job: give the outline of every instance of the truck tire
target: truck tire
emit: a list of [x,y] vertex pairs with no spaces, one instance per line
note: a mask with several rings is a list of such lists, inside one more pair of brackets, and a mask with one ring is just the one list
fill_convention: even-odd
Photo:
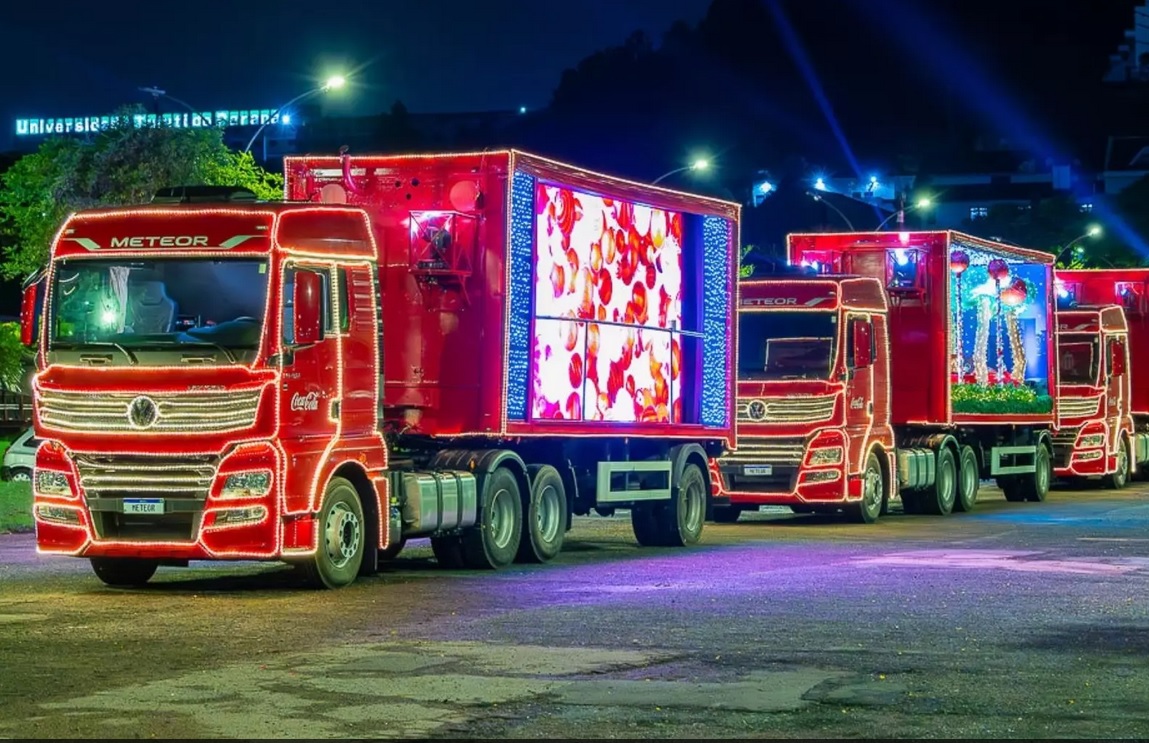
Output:
[[675,495],[671,500],[663,503],[662,517],[660,526],[665,535],[665,546],[681,547],[696,544],[700,539],[703,528],[710,485],[705,473],[697,464],[687,463],[683,468]]
[[550,465],[530,465],[528,469],[531,487],[525,507],[521,537],[516,558],[517,562],[540,563],[548,561],[558,555],[563,546],[568,518],[568,502],[561,476],[556,468]]
[[465,567],[461,538],[456,535],[438,537],[431,537],[430,541],[433,554],[441,568],[449,570],[459,570]]
[[1018,478],[1017,483],[1018,495],[1028,502],[1043,502],[1048,494],[1052,477],[1052,462],[1049,449],[1042,443],[1038,443],[1035,455],[1035,472],[1031,475],[1026,475]]
[[317,518],[316,527],[318,531],[317,547],[313,558],[302,565],[306,582],[316,588],[336,589],[351,584],[358,575],[363,562],[366,548],[366,535],[364,515],[358,493],[351,482],[341,477],[334,477],[328,482]]
[[518,550],[522,532],[522,497],[519,484],[513,473],[505,467],[498,467],[484,479],[483,491],[478,524],[465,530],[462,535],[462,550],[466,566],[472,569],[492,570],[504,567],[513,562]]
[[1131,478],[1130,466],[1131,460],[1128,441],[1123,437],[1118,452],[1117,470],[1104,478],[1104,483],[1108,488],[1116,490],[1124,489]]
[[957,494],[958,472],[953,449],[944,445],[937,453],[937,467],[934,488],[926,494],[921,504],[925,513],[937,515],[949,515],[953,510]]
[[957,495],[954,504],[954,510],[960,512],[968,512],[973,510],[976,504],[980,482],[980,474],[976,454],[971,446],[966,445],[961,448],[958,464]]
[[863,492],[861,501],[851,505],[846,509],[852,520],[860,523],[871,524],[878,520],[882,512],[886,489],[880,461],[875,453],[871,451],[866,461],[866,466],[863,476]]
[[108,586],[117,587],[137,587],[145,585],[155,574],[159,565],[158,561],[146,559],[128,558],[92,557],[90,562],[94,572],[99,579]]

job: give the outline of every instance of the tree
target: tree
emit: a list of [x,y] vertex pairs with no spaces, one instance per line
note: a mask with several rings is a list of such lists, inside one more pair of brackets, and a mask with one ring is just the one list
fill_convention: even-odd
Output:
[[25,388],[25,382],[29,369],[28,365],[30,355],[27,349],[22,345],[20,326],[18,322],[0,323],[0,389],[15,392],[23,392]]
[[223,144],[222,129],[181,129],[159,124],[134,123],[132,116],[142,110],[134,107],[118,111],[116,125],[87,139],[57,138],[46,141],[38,150],[21,158],[0,177],[0,230],[7,239],[1,240],[0,273],[6,278],[19,278],[39,270],[45,263],[52,238],[70,212],[91,207],[148,203],[158,189],[169,186],[200,184],[241,186],[252,190],[261,200],[282,198],[283,178],[260,168],[249,153],[236,153]]

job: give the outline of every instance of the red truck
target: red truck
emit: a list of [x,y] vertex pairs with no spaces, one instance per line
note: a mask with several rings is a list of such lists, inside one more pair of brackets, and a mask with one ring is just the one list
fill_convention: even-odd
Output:
[[994,477],[1009,501],[1044,501],[1052,478],[1052,433],[1056,424],[1055,305],[1052,296],[1052,256],[949,231],[882,233],[796,234],[788,237],[790,271],[741,282],[738,312],[737,447],[710,462],[717,498],[713,519],[728,522],[761,505],[787,505],[797,512],[846,511],[859,521],[871,524],[887,511],[890,499],[900,496],[905,512],[942,514],[973,509],[981,479]]
[[[493,569],[518,561],[548,561],[560,551],[573,514],[628,509],[640,545],[683,546],[699,541],[710,491],[707,462],[734,441],[734,305],[740,206],[604,176],[517,151],[421,156],[288,158],[286,203],[258,203],[244,190],[182,188],[163,191],[150,206],[83,211],[68,218],[53,245],[46,277],[25,289],[25,342],[38,341],[34,426],[42,438],[33,485],[38,550],[89,558],[98,577],[110,585],[139,585],[163,565],[186,565],[188,560],[265,559],[297,563],[316,587],[343,587],[399,552],[408,538],[427,537],[442,566]],[[43,286],[43,322],[35,321]]]
[[1149,269],[1056,270],[1055,284],[1059,307],[1060,429],[1055,436],[1055,474],[1064,477],[1101,477],[1109,487],[1120,488],[1149,463],[1149,305]]

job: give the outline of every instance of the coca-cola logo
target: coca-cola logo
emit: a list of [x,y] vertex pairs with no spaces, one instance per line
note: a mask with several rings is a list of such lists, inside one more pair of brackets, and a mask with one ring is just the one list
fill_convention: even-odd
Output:
[[293,411],[315,411],[318,409],[319,395],[317,392],[311,392],[304,395],[296,392],[292,397],[290,403],[290,409]]

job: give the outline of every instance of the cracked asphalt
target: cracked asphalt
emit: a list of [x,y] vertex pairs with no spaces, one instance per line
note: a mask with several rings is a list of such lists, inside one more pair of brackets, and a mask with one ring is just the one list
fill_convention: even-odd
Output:
[[0,738],[262,738],[781,738],[886,737],[941,738],[1149,738],[1149,486],[1137,482],[1126,491],[1055,491],[1044,504],[1007,504],[996,489],[984,489],[976,512],[942,517],[891,515],[872,527],[775,511],[747,516],[734,525],[707,524],[703,546],[689,550],[646,550],[634,545],[627,518],[578,518],[564,554],[551,564],[484,573],[438,570],[424,541],[414,543],[385,573],[336,592],[303,591],[288,568],[250,563],[162,570],[145,590],[104,588],[81,560],[36,556],[30,535],[0,536]]

